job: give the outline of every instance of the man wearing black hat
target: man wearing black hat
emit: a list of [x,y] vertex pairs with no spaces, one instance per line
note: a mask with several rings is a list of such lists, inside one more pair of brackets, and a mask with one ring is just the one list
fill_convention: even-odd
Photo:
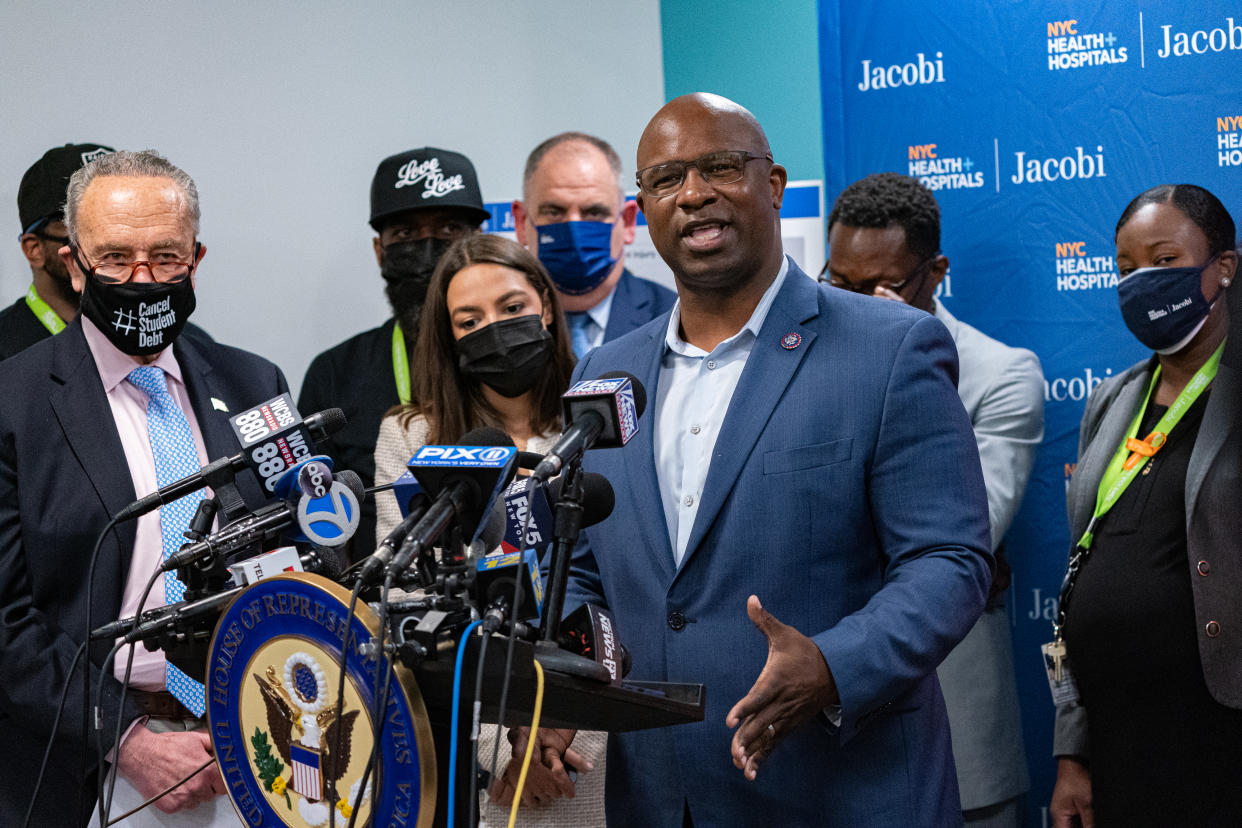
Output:
[[[475,170],[466,156],[443,149],[425,147],[390,156],[380,163],[372,182],[370,225],[379,234],[372,241],[393,316],[381,326],[357,335],[318,355],[309,366],[301,387],[298,407],[303,414],[339,406],[349,421],[327,444],[319,444],[332,456],[338,469],[350,469],[358,473],[369,487],[374,484],[374,452],[381,419],[392,406],[410,401],[410,354],[415,340],[418,320],[431,275],[441,255],[454,240],[478,231],[489,215],[483,204]],[[357,560],[375,550],[375,506],[370,497],[363,502],[360,524],[350,544],[351,559]]]
[[113,149],[94,143],[84,143],[51,148],[27,170],[20,183],[17,200],[21,226],[20,245],[32,271],[32,283],[24,296],[0,312],[0,360],[7,359],[29,346],[62,330],[77,314],[79,297],[72,287],[68,271],[57,251],[69,242],[63,220],[63,209],[69,177],[81,166]]

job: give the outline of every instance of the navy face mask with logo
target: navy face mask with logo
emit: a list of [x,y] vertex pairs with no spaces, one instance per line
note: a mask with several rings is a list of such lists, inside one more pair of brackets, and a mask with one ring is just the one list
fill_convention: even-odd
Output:
[[1186,345],[1202,327],[1220,292],[1209,302],[1202,293],[1201,274],[1215,260],[1215,256],[1201,267],[1185,267],[1143,268],[1133,271],[1119,282],[1118,297],[1122,315],[1128,329],[1143,345],[1160,354],[1175,353]]
[[583,295],[597,288],[607,279],[617,261],[611,252],[614,224],[609,222],[587,221],[569,221],[536,226],[538,258],[547,270],[558,290],[568,295]]

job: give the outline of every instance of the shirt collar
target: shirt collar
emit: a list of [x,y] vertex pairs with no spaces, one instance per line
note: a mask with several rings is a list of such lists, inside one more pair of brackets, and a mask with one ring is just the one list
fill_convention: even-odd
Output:
[[[102,381],[105,393],[111,393],[139,365],[133,357],[122,352],[114,346],[90,319],[82,315],[82,326],[84,335]],[[184,384],[182,373],[170,347],[166,347],[151,364],[162,369],[166,375],[180,383]]]
[[[766,289],[747,322],[737,333],[720,343],[716,349],[727,347],[747,334],[756,339],[768,313],[788,273],[789,267],[789,260],[787,256],[782,255],[780,267],[770,286]],[[680,296],[674,304],[666,331],[665,340],[666,348],[677,354],[685,356],[705,356],[707,352],[684,341],[679,335],[680,321]]]
[[616,291],[615,287],[607,296],[594,306],[583,312],[598,326],[600,331],[606,331],[610,315],[611,307]]

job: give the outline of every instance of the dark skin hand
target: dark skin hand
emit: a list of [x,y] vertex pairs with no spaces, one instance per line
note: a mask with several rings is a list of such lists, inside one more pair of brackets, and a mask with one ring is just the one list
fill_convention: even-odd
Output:
[[1093,828],[1094,822],[1090,773],[1086,765],[1076,758],[1067,756],[1058,757],[1058,766],[1057,777],[1049,808],[1054,828],[1073,828],[1078,825],[1084,828]]
[[[565,762],[584,772],[594,768],[587,760],[569,747],[577,731],[568,729],[540,728],[537,733],[538,743],[532,756],[521,798],[523,806],[547,805],[560,798],[572,798],[575,794],[574,782],[568,775]],[[510,806],[517,785],[531,730],[524,727],[509,732],[513,742],[511,759],[504,771],[498,774],[489,789],[491,800],[502,806]]]
[[835,682],[819,648],[810,638],[781,622],[763,608],[757,596],[751,594],[747,603],[747,612],[750,619],[768,640],[769,651],[766,664],[751,689],[730,711],[726,719],[726,726],[736,728],[731,747],[733,762],[750,781],[756,778],[758,768],[785,736],[829,706],[840,703]]

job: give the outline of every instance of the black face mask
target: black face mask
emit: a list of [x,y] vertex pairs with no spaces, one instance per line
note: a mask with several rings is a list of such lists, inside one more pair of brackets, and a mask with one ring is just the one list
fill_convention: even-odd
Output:
[[381,249],[381,274],[386,282],[386,294],[394,314],[406,332],[412,333],[416,329],[419,316],[434,269],[440,258],[451,244],[451,239],[426,238],[408,242],[393,243]]
[[543,374],[552,354],[553,340],[537,314],[497,321],[465,336],[455,342],[460,370],[466,377],[487,385],[503,396],[511,398],[520,396],[534,387]]
[[117,349],[132,356],[145,356],[158,353],[171,345],[179,335],[197,304],[191,279],[187,277],[176,283],[139,283],[107,284],[87,274],[81,298],[81,312],[90,319]]

